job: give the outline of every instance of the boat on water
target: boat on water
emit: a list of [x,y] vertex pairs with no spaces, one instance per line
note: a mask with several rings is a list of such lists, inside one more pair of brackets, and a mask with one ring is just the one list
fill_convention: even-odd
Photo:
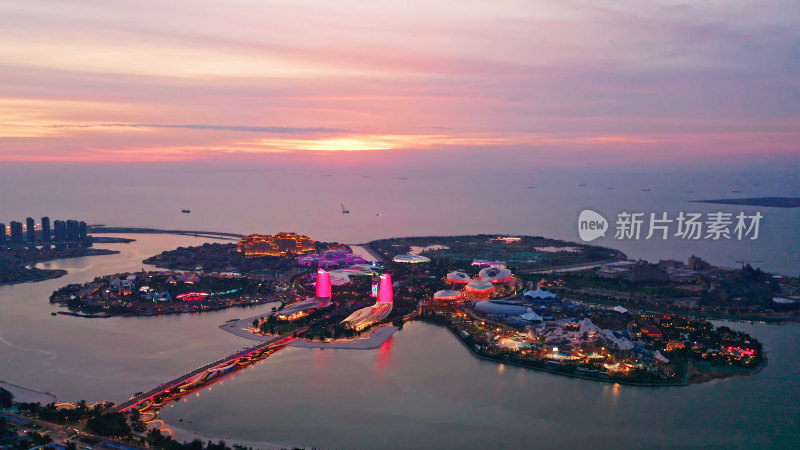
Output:
[[348,214],[350,213],[349,209],[346,208],[343,204],[344,203],[340,203],[342,211],[342,214]]
[[585,187],[588,185],[586,184],[580,184],[577,186],[581,187]]
[[535,186],[528,186],[527,189],[535,189]]
[[645,192],[649,192],[652,190],[648,188],[643,188],[642,191]]
[[182,209],[181,212],[185,214],[187,214],[191,213],[191,210],[187,209]]
[[399,180],[408,180],[408,178],[406,177],[398,177]]

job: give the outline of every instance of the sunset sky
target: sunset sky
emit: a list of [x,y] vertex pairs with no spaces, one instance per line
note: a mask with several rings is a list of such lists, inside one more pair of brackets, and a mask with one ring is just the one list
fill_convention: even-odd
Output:
[[390,1],[218,1],[0,0],[0,160],[22,162],[67,162],[263,160],[294,155],[353,158],[364,152],[386,152],[396,158],[421,152],[498,152],[551,164],[633,161],[648,163],[728,157],[741,160],[800,159],[800,11],[797,0],[673,1],[656,0]]

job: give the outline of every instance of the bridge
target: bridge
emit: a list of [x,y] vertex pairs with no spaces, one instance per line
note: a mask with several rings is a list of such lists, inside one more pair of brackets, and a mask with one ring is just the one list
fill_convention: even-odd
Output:
[[149,391],[135,396],[125,402],[108,409],[104,413],[122,412],[134,408],[142,412],[152,409],[158,409],[170,402],[202,386],[207,382],[233,369],[247,366],[266,357],[276,349],[285,346],[298,334],[307,331],[310,327],[305,327],[277,336],[272,339],[244,349],[233,354],[205,365],[164,383]]

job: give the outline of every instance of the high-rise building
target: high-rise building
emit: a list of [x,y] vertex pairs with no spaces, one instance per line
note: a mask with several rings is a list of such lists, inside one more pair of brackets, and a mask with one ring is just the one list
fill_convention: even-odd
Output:
[[50,220],[47,216],[41,218],[42,241],[47,242],[51,241],[51,235]]
[[54,220],[54,237],[56,242],[63,242],[67,240],[67,232],[66,223],[61,220]]
[[11,242],[17,244],[22,243],[24,239],[23,236],[23,226],[21,222],[15,221],[11,221],[10,226]]
[[393,303],[393,289],[391,277],[390,273],[385,273],[380,276],[380,282],[379,286],[377,299],[378,303]]
[[78,232],[79,238],[82,242],[87,240],[87,226],[86,222],[82,221],[80,221],[78,225]]
[[79,231],[79,224],[77,220],[67,220],[66,224],[67,240],[71,242],[77,242],[80,236]]
[[1,223],[0,224],[0,244],[4,244],[6,241],[7,240],[6,235],[6,228],[5,224]]
[[331,282],[329,273],[324,270],[319,269],[317,274],[316,287],[316,298],[331,298]]
[[35,242],[35,222],[33,218],[28,217],[27,219],[26,217],[26,228],[27,242],[31,243]]

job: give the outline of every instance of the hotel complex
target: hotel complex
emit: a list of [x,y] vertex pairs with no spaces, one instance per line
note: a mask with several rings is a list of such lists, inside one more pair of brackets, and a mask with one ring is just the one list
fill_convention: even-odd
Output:
[[237,251],[247,257],[280,256],[285,256],[290,253],[297,254],[310,252],[315,250],[315,241],[309,237],[292,232],[281,232],[274,236],[258,234],[251,234],[241,239],[237,246]]

